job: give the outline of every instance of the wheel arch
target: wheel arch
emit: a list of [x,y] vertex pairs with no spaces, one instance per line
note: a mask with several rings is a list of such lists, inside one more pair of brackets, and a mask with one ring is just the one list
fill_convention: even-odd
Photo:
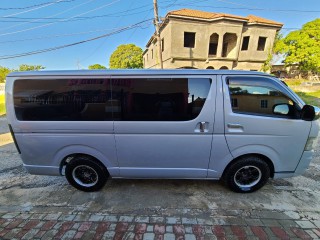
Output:
[[90,158],[93,161],[99,163],[103,166],[105,167],[106,171],[110,172],[108,170],[108,169],[103,162],[98,159],[95,157],[91,155],[83,153],[73,153],[75,154],[71,154],[63,158],[60,164],[60,173],[62,173],[64,167],[72,161],[73,159],[81,156]]
[[96,161],[100,162],[106,168],[110,175],[110,176],[119,174],[118,173],[118,167],[109,160],[104,154],[97,150],[93,148],[87,146],[81,145],[71,145],[73,146],[68,146],[63,148],[58,151],[57,152],[54,157],[54,162],[55,166],[59,166],[60,168],[60,173],[62,176],[62,172],[63,168],[67,163],[70,160],[76,156],[82,155],[90,157]]

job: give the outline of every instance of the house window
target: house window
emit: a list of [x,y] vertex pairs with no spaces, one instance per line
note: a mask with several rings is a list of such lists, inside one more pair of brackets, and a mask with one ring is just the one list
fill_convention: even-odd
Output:
[[261,100],[261,108],[268,108],[268,100]]
[[163,53],[164,50],[164,38],[162,38],[161,43],[161,47]]
[[227,57],[227,52],[228,54],[227,50],[228,52],[228,43],[223,43],[222,56],[223,57]]
[[153,59],[153,48],[151,51],[151,59]]
[[195,33],[191,32],[184,32],[184,47],[190,48],[194,48],[195,46]]
[[216,43],[210,43],[209,46],[209,55],[216,55],[217,53],[217,48],[218,44]]
[[268,38],[264,37],[259,37],[257,50],[260,51],[264,51],[265,50],[266,40]]
[[244,39],[243,40],[241,50],[242,51],[248,50],[250,36],[246,36],[242,38]]

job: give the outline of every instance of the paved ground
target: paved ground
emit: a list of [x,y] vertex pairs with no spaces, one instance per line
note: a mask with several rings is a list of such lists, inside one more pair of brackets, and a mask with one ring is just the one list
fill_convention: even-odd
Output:
[[37,176],[30,175],[23,169],[22,164],[13,144],[7,129],[5,118],[0,118],[0,239],[152,239],[320,239],[320,152],[318,143],[314,161],[306,173],[302,176],[288,179],[272,180],[260,191],[250,194],[237,194],[229,191],[218,182],[210,181],[161,180],[110,180],[101,192],[93,193],[86,193],[78,191],[71,187],[63,177]]

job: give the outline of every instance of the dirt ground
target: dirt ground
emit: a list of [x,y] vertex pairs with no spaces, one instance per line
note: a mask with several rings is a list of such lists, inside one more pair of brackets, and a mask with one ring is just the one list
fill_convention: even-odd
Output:
[[270,180],[266,186],[257,192],[249,194],[240,194],[234,193],[225,188],[219,181],[173,180],[110,180],[101,192],[91,193],[81,192],[70,186],[64,177],[40,176],[30,175],[23,169],[22,162],[8,133],[6,120],[3,116],[0,120],[0,152],[1,156],[0,169],[0,211],[44,212],[96,212],[120,214],[138,213],[142,214],[155,213],[178,214],[186,214],[204,216],[209,212],[221,210],[227,211],[278,210],[289,215],[294,215],[303,212],[313,219],[320,219],[320,159],[319,138],[315,152],[314,159],[309,168],[302,176],[286,179]]

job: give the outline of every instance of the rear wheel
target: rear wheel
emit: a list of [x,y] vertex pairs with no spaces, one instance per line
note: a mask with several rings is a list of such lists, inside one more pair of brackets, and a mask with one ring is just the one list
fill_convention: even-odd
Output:
[[232,190],[236,192],[244,193],[248,193],[253,192],[259,189],[264,186],[267,182],[270,176],[270,169],[267,163],[259,157],[255,156],[246,156],[231,164],[225,171],[223,176],[223,180],[226,185]]
[[107,180],[109,175],[105,167],[99,162],[89,157],[85,156],[79,156],[72,159],[66,166],[65,172],[66,178],[71,185],[76,188],[83,191],[88,192],[96,191],[101,189],[105,184]]

